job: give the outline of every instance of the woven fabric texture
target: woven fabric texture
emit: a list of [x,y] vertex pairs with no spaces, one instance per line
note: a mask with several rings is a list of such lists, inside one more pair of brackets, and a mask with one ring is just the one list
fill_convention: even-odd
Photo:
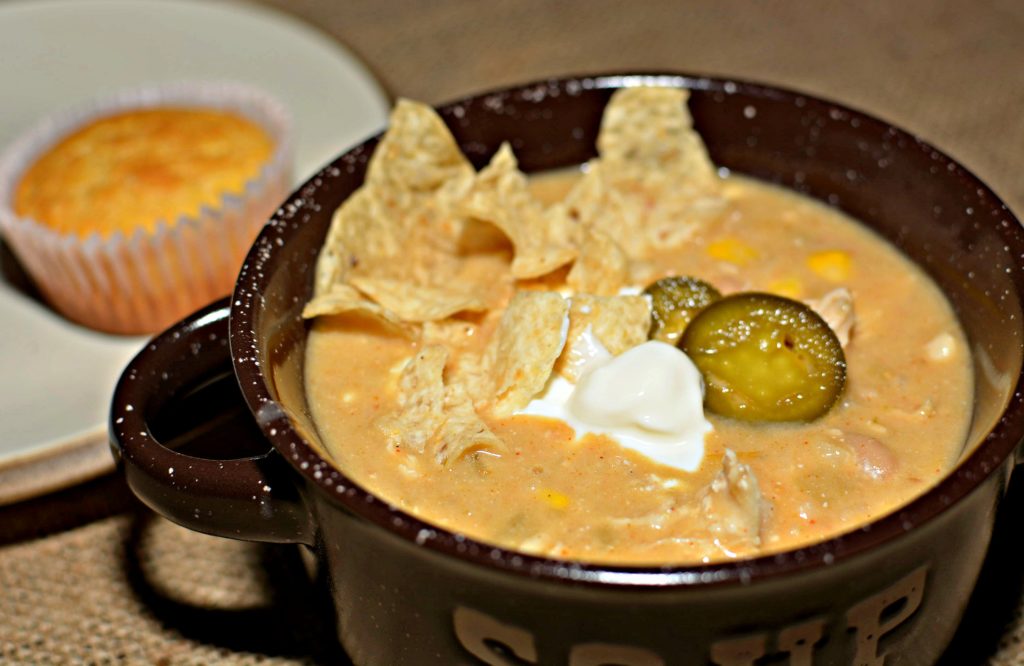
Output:
[[163,666],[213,664],[348,664],[335,637],[333,615],[325,587],[311,578],[296,546],[272,546],[235,541],[194,533],[141,510],[134,514],[113,517],[44,539],[8,546],[0,552],[0,664],[159,664]]

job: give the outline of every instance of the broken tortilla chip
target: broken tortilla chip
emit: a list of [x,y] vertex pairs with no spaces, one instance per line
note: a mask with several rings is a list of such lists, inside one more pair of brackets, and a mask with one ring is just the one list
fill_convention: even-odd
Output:
[[441,345],[423,347],[407,364],[400,377],[397,397],[398,413],[381,419],[377,424],[384,433],[389,447],[394,451],[406,446],[422,454],[427,444],[441,428],[446,417],[444,412],[445,388],[443,381],[443,371],[448,358],[448,351]]
[[681,90],[664,88],[633,88],[616,91],[606,108],[598,140],[599,158],[590,162],[589,169],[566,199],[570,214],[584,226],[602,231],[613,239],[630,256],[641,256],[650,249],[676,246],[690,238],[700,222],[717,216],[726,206],[720,192],[721,183],[699,136],[692,128],[692,120],[686,107],[687,93]]
[[395,313],[400,320],[410,322],[420,322],[441,320],[461,311],[481,311],[487,309],[488,303],[483,294],[454,286],[447,289],[414,284],[395,279],[363,277],[353,276],[350,281],[358,290],[389,311]]
[[390,116],[388,129],[375,150],[367,169],[367,183],[395,192],[431,194],[448,182],[473,173],[471,166],[441,118],[430,106],[410,100],[399,98]]
[[329,291],[335,286],[344,284],[352,271],[359,268],[369,273],[377,270],[401,250],[401,239],[399,227],[373,189],[363,188],[352,194],[334,213],[330,227],[317,261],[314,286],[314,295],[319,296]]
[[614,94],[605,109],[597,142],[598,151],[603,161],[620,165],[628,165],[650,171],[670,170],[685,176],[688,183],[696,186],[712,184],[717,178],[715,169],[707,154],[703,141],[693,128],[692,119],[687,109],[688,91],[672,88],[640,87],[621,89]]
[[441,320],[424,322],[420,331],[420,341],[422,345],[440,344],[452,351],[460,351],[470,345],[473,341],[478,329],[478,324],[458,318],[446,318]]
[[592,355],[590,351],[591,344],[584,335],[588,329],[604,349],[614,357],[648,340],[650,324],[650,305],[645,297],[637,295],[603,297],[587,294],[577,294],[572,297],[569,312],[569,327],[566,344],[555,366],[556,371],[570,381],[576,382],[579,378],[583,367]]
[[504,442],[491,431],[475,411],[472,400],[461,385],[455,384],[446,387],[445,406],[446,418],[440,430],[433,458],[437,464],[445,466],[471,453],[485,450],[491,453],[506,450]]
[[568,327],[568,303],[558,292],[518,291],[503,314],[482,356],[464,355],[454,383],[460,383],[475,400],[488,403],[491,413],[497,417],[505,417],[526,406],[535,395],[542,391],[564,346]]
[[586,293],[609,296],[617,294],[627,282],[629,275],[629,262],[624,252],[612,238],[597,229],[583,229],[578,255],[566,279],[568,285],[575,293]]
[[394,452],[406,448],[422,454],[430,448],[435,462],[440,465],[447,465],[470,453],[481,450],[498,451],[504,449],[504,443],[491,431],[476,413],[470,399],[460,385],[445,385],[443,377],[449,353],[442,345],[431,345],[423,348],[407,363],[399,380],[397,403],[398,411],[379,420],[377,424],[384,434],[388,445]]
[[506,234],[514,247],[514,257],[511,268],[513,277],[523,279],[541,276],[571,262],[576,255],[576,248],[573,239],[575,228],[563,206],[555,206],[545,210],[529,191],[526,176],[519,171],[515,157],[509,144],[503,143],[487,167],[479,173],[461,210],[466,216],[492,224]]
[[320,316],[353,313],[374,319],[399,332],[408,335],[411,331],[395,313],[371,301],[367,300],[355,289],[347,285],[341,284],[333,286],[328,292],[315,297],[304,306],[301,317],[308,319]]
[[431,107],[401,99],[392,113],[389,127],[370,159],[365,183],[343,203],[335,213],[317,263],[314,295],[326,293],[332,286],[347,282],[353,275],[410,280],[420,284],[443,284],[459,265],[455,256],[461,225],[454,212],[473,180],[474,172],[443,122]]

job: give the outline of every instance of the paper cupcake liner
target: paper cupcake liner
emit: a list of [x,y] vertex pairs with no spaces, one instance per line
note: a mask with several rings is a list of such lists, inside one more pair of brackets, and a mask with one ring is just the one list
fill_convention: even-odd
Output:
[[[203,305],[230,292],[248,248],[258,232],[290,190],[292,171],[291,119],[283,105],[264,92],[240,83],[182,83],[130,90],[46,120],[13,144],[0,159],[0,225],[6,240],[51,306],[71,320],[99,330],[123,335],[158,332]],[[155,107],[201,107],[233,112],[259,124],[274,139],[274,152],[257,177],[249,181],[241,194],[224,194],[217,205],[202,209],[197,216],[182,216],[170,224],[161,220],[153,231],[117,232],[105,239],[95,233],[85,238],[72,234],[63,234],[46,225],[13,213],[13,194],[23,173],[42,153],[72,131],[94,119],[123,111]]]

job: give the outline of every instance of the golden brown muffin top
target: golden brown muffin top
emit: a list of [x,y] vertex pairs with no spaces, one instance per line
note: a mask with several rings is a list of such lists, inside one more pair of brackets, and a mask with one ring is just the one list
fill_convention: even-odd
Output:
[[247,182],[256,177],[273,150],[273,140],[260,126],[236,114],[212,110],[177,108],[163,108],[130,111],[98,119],[75,131],[44,153],[26,172],[15,191],[14,208],[16,215],[33,219],[59,231],[85,237],[94,232],[105,238],[119,230],[129,234],[139,227],[152,232],[160,219],[172,226],[181,215],[196,216],[203,206],[217,207],[223,195],[242,193]]

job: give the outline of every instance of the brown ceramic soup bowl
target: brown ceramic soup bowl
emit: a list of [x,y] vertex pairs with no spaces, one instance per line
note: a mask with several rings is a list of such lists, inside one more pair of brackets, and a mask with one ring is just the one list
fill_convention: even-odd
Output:
[[[476,96],[439,109],[465,152],[479,168],[505,139],[511,141],[524,171],[533,172],[578,164],[592,157],[602,109],[616,88],[644,84],[689,88],[691,112],[716,164],[819,198],[863,221],[921,265],[949,297],[970,339],[976,376],[973,423],[960,465],[924,495],[892,514],[817,545],[755,559],[702,566],[626,567],[541,559],[479,543],[401,512],[360,487],[326,460],[303,393],[303,357],[308,325],[299,315],[311,292],[314,264],[333,212],[361,183],[376,137],[346,152],[294,192],[261,233],[242,268],[233,297],[197,313],[158,337],[128,366],[114,396],[111,418],[112,445],[133,491],[156,511],[192,529],[230,537],[314,546],[331,585],[341,641],[356,664],[564,664],[574,666],[790,663],[795,664],[924,664],[936,661],[955,630],[980,569],[1024,429],[1021,392],[1024,235],[1017,220],[985,185],[943,153],[885,122],[813,97],[760,85],[674,74],[594,76],[545,81]],[[234,373],[254,424],[228,432],[221,426],[232,407],[205,394],[214,381]],[[168,445],[185,439],[189,453]]]

